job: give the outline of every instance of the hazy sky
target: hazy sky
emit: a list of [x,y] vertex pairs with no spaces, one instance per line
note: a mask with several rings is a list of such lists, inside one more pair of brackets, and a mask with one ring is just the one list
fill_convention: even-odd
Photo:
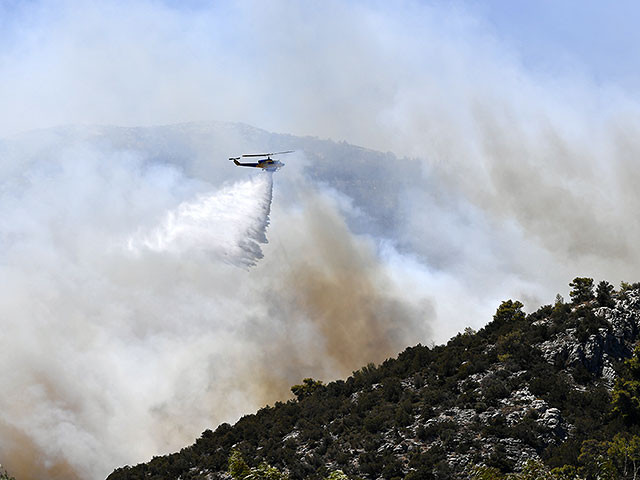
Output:
[[[286,396],[290,385],[306,376],[333,379],[417,342],[443,341],[466,326],[482,327],[503,298],[523,299],[529,311],[552,300],[577,275],[619,281],[638,281],[640,118],[637,7],[636,2],[556,1],[361,2],[239,1],[0,1],[0,139],[0,280],[0,307],[2,366],[0,370],[0,462],[21,478],[99,478],[118,466],[184,447],[203,430]],[[302,147],[272,182],[232,167],[225,158],[269,144],[288,150],[287,140]],[[142,130],[95,128],[91,125],[148,126],[212,120],[243,122],[272,132],[328,138],[394,154],[386,156],[351,147],[274,135],[237,125],[201,124]],[[36,131],[62,125],[82,125],[75,129]]]
[[[498,80],[490,76],[497,69],[551,83],[576,80],[595,89],[622,88],[635,95],[639,69],[637,57],[638,37],[634,23],[639,7],[631,0],[607,4],[595,1],[531,2],[482,1],[454,2],[290,2],[163,2],[159,1],[115,2],[55,0],[22,2],[4,1],[0,4],[0,97],[4,111],[0,125],[0,134],[67,123],[153,124],[197,120],[225,120],[242,121],[272,130],[315,135],[330,135],[365,144],[374,133],[328,128],[327,117],[338,108],[351,123],[363,114],[380,117],[397,103],[402,92],[421,83],[459,82],[463,84]],[[449,106],[454,109],[459,90],[454,83]]]

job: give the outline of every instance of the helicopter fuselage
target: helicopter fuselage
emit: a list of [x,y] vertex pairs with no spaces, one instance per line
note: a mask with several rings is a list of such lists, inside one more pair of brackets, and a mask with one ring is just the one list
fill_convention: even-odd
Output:
[[[275,171],[284,166],[284,164],[278,160],[273,160],[270,156],[293,153],[294,151],[287,151],[268,153],[244,154],[238,157],[230,157],[229,160],[232,160],[236,166],[242,166],[247,167],[260,168],[266,171]],[[239,159],[247,157],[267,157],[261,159],[256,162],[240,162]]]
[[272,159],[268,158],[267,159],[261,160],[257,162],[249,162],[245,163],[243,162],[239,162],[237,159],[233,159],[235,165],[240,166],[258,168],[268,171],[275,171],[284,166],[285,164],[277,160]]

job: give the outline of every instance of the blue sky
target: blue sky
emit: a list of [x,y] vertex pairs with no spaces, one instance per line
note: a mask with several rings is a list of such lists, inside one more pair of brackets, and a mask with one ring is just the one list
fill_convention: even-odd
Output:
[[532,68],[560,72],[569,68],[582,68],[585,74],[592,76],[598,82],[615,82],[626,88],[637,90],[640,70],[639,58],[637,54],[640,43],[640,35],[637,24],[640,14],[640,3],[630,0],[622,0],[614,2],[567,0],[508,1],[504,0],[471,0],[463,3],[484,18],[502,40],[510,45],[520,53],[524,63]]

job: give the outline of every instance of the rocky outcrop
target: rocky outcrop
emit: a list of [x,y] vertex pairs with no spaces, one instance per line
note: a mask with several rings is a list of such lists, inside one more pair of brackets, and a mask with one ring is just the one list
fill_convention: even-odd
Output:
[[555,366],[564,367],[574,367],[581,366],[594,375],[601,377],[606,382],[612,385],[615,375],[615,363],[630,357],[640,329],[640,294],[639,290],[629,290],[626,294],[616,301],[615,307],[600,307],[593,310],[593,314],[606,324],[595,333],[590,335],[586,340],[581,342],[576,335],[577,328],[570,328],[538,346],[546,360]]

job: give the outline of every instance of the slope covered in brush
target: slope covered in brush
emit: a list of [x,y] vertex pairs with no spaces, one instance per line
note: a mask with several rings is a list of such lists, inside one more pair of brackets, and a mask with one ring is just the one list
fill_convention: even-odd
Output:
[[603,281],[594,295],[592,280],[579,278],[572,282],[572,303],[565,303],[560,299],[526,316],[519,301],[503,301],[490,323],[477,333],[469,329],[442,346],[431,347],[416,345],[377,366],[369,364],[346,379],[323,385],[310,379],[292,389],[298,398],[243,417],[234,425],[222,424],[214,431],[208,430],[192,445],[175,454],[155,458],[147,464],[117,469],[108,480],[223,478],[232,449],[239,450],[251,465],[265,462],[289,474],[290,479],[321,478],[338,469],[355,478],[471,478],[476,464],[491,467],[493,472],[521,471],[527,460],[543,461],[547,466],[579,465],[585,457],[578,458],[585,443],[608,440],[621,431],[635,432],[632,406],[627,406],[626,418],[611,408],[611,393],[623,360],[631,357],[638,334],[640,315],[640,285],[623,284],[619,293]]

